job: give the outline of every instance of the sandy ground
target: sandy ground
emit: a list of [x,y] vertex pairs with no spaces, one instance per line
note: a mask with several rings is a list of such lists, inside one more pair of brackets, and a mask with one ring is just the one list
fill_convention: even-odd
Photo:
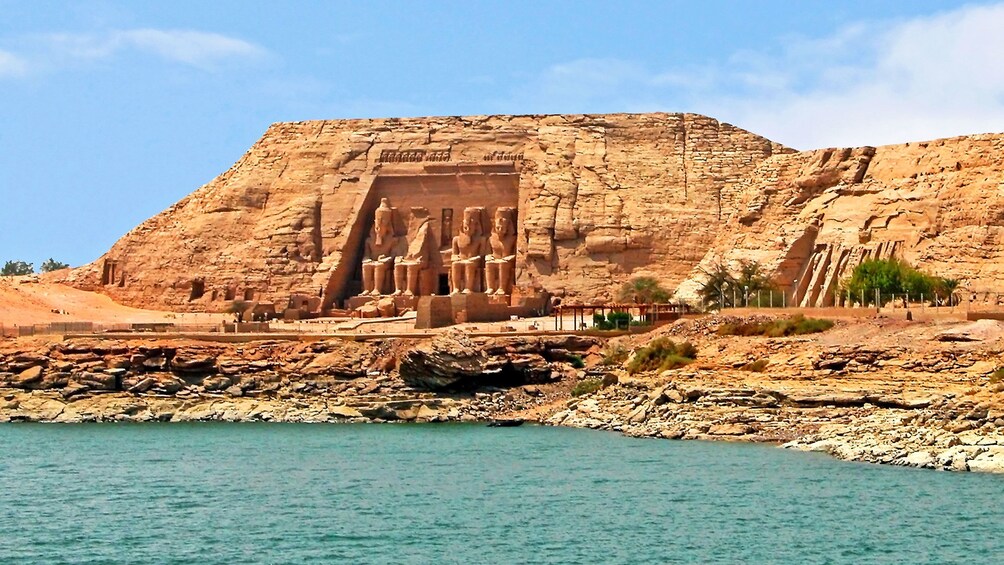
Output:
[[105,295],[80,290],[56,283],[32,282],[33,277],[0,277],[0,323],[7,326],[37,324],[53,322],[78,322],[83,321],[108,324],[125,323],[171,322],[180,323],[216,323],[228,317],[222,314],[177,314],[169,312],[137,309],[118,304]]
[[[132,308],[115,302],[106,295],[77,289],[57,283],[40,281],[35,277],[0,277],[0,327],[10,328],[14,326],[63,322],[92,322],[96,324],[115,324],[167,322],[179,325],[194,324],[216,324],[234,319],[232,314],[210,313],[180,313]],[[414,329],[414,318],[389,321],[327,318],[314,320],[284,322],[280,320],[271,323],[275,331],[290,331],[310,333],[333,333],[342,332],[365,333],[411,333],[424,334],[429,332]],[[488,332],[550,330],[555,326],[552,317],[503,322],[463,324],[469,331],[484,331]],[[565,328],[571,328],[571,318],[566,321]]]

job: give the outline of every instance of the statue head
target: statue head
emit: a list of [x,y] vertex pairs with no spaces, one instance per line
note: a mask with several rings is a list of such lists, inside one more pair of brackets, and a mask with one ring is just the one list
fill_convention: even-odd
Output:
[[469,236],[474,236],[481,235],[482,233],[481,213],[482,209],[478,207],[470,207],[464,209],[463,222],[462,220],[461,232]]
[[515,234],[515,226],[513,225],[512,210],[511,208],[502,207],[495,209],[493,232],[499,236],[505,236]]
[[390,207],[388,199],[382,198],[379,206],[375,212],[373,229],[374,233],[375,242],[379,245],[383,243],[384,238],[392,235],[394,230],[393,217],[393,209]]

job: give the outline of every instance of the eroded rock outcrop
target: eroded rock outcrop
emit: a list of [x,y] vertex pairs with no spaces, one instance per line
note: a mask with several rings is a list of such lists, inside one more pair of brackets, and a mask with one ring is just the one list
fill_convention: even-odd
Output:
[[454,390],[471,389],[486,386],[500,386],[509,387],[548,382],[553,379],[551,362],[569,361],[574,351],[585,351],[597,345],[598,339],[573,336],[554,336],[540,337],[532,336],[480,339],[471,338],[461,330],[449,330],[429,342],[420,344],[404,353],[400,363],[399,372],[403,381],[416,388],[430,390]]
[[789,302],[807,306],[828,306],[848,299],[840,296],[839,283],[864,259],[898,257],[937,275],[959,279],[962,287],[975,292],[996,291],[1003,277],[1004,197],[998,188],[1004,166],[1004,136],[985,134],[916,143],[852,149],[831,149],[776,155],[758,164],[755,170],[736,186],[735,208],[703,259],[677,293],[682,298],[695,299],[705,273],[719,263],[735,267],[743,260],[757,261],[784,288]]
[[[474,421],[551,402],[561,388],[498,388],[506,381],[478,379],[465,384],[468,391],[443,396],[415,388],[402,380],[394,368],[398,352],[416,350],[416,343],[394,340],[361,343],[339,340],[305,343],[265,341],[231,345],[184,341],[120,341],[95,339],[48,343],[29,352],[0,350],[0,422],[20,421],[71,422],[128,421],[185,421],[204,420],[313,422],[368,421]],[[464,364],[459,354],[452,359],[459,364],[451,373],[471,376],[476,366],[518,376],[516,380],[555,380],[565,374],[552,368],[568,365],[548,362],[542,354],[547,348],[539,344],[514,349],[499,345],[486,354],[484,365]],[[460,332],[445,342],[450,351],[459,352],[470,341]],[[443,356],[437,370],[450,373],[449,360]]]

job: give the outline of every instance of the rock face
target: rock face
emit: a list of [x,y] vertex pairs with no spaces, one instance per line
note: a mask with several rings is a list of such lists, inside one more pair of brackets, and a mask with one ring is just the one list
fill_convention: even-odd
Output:
[[[100,291],[127,305],[187,311],[222,311],[234,298],[317,312],[340,307],[366,288],[367,243],[380,201],[388,201],[398,219],[389,234],[403,239],[419,223],[430,248],[415,255],[433,267],[421,281],[398,268],[398,284],[441,295],[449,291],[451,247],[468,209],[481,209],[486,219],[504,209],[516,219],[514,298],[546,291],[575,301],[608,300],[630,276],[654,276],[684,299],[694,299],[705,271],[715,264],[755,260],[786,289],[789,302],[823,307],[838,300],[837,285],[863,259],[896,256],[942,276],[957,278],[970,292],[993,291],[1004,274],[1004,199],[999,180],[1004,166],[1004,136],[987,134],[900,145],[796,152],[736,127],[694,114],[499,116],[320,121],[275,124],[230,170],[124,236],[98,261],[65,274],[65,283]],[[468,276],[482,277],[480,263]]]
[[[192,421],[197,420],[314,422],[362,421],[470,421],[492,419],[501,414],[538,407],[564,395],[562,384],[557,382],[526,389],[478,388],[479,384],[502,384],[491,375],[516,375],[514,382],[558,380],[569,371],[567,363],[544,360],[551,348],[592,342],[569,336],[532,341],[504,340],[476,344],[480,363],[464,363],[462,349],[471,343],[464,334],[455,332],[436,347],[456,353],[453,357],[439,357],[438,374],[461,375],[474,381],[464,383],[475,391],[443,395],[416,389],[393,371],[398,352],[419,349],[414,341],[357,342],[336,340],[307,343],[266,341],[237,344],[211,344],[185,340],[143,341],[73,340],[36,345],[29,354],[14,343],[0,342],[0,422]],[[458,367],[446,366],[454,360]]]
[[104,292],[124,304],[178,310],[223,310],[234,299],[274,303],[278,311],[292,304],[318,309],[337,307],[363,289],[361,264],[367,233],[382,197],[399,210],[426,209],[435,245],[442,253],[459,232],[463,210],[470,206],[514,210],[516,220],[515,294],[542,290],[584,300],[609,297],[620,283],[635,274],[655,275],[672,287],[682,281],[715,240],[724,221],[737,212],[737,200],[755,189],[745,180],[766,158],[792,150],[736,127],[694,114],[646,114],[638,115],[492,116],[296,122],[275,124],[230,170],[127,234],[96,262],[70,272],[65,281],[77,287]]
[[489,359],[487,354],[477,346],[465,335],[458,331],[451,330],[433,339],[430,343],[408,351],[402,360],[399,369],[402,380],[412,386],[418,388],[440,390],[459,386],[468,381],[482,377],[488,372]]
[[1004,273],[1004,194],[1001,190],[1001,172],[1004,168],[1004,136],[987,134],[874,148],[828,149],[772,156],[758,165],[752,174],[734,186],[738,193],[722,199],[734,202],[733,210],[705,257],[677,293],[683,298],[694,299],[705,272],[718,263],[734,266],[742,260],[756,260],[785,288],[789,301],[807,306],[828,306],[839,300],[838,285],[863,259],[896,256],[937,275],[960,279],[961,287],[974,292],[995,291]]
[[518,337],[474,340],[460,330],[453,329],[407,351],[401,359],[399,370],[401,379],[414,388],[434,391],[472,389],[484,386],[499,386],[508,387],[547,382],[552,379],[551,361],[568,361],[572,351],[585,351],[600,344],[598,340],[574,336]]

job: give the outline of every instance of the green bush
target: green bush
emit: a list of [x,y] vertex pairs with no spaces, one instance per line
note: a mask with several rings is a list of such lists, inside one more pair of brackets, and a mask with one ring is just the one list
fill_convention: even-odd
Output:
[[22,261],[18,261],[8,260],[4,265],[0,271],[0,275],[5,276],[20,276],[34,274],[34,269],[33,264]]
[[812,318],[807,318],[799,314],[787,318],[768,321],[762,321],[731,323],[727,323],[720,326],[717,331],[717,335],[728,336],[756,336],[779,337],[817,333],[830,329],[834,324],[831,320]]
[[844,293],[852,300],[864,300],[864,304],[874,304],[877,290],[884,301],[890,300],[894,294],[907,294],[917,297],[950,296],[958,285],[958,281],[929,275],[914,268],[907,263],[896,259],[866,260],[855,268],[850,278],[842,285]]
[[753,305],[762,306],[773,302],[778,305],[783,301],[782,293],[756,261],[740,261],[738,274],[733,275],[726,266],[721,263],[714,264],[711,269],[704,271],[705,280],[698,294],[706,308],[713,309]]
[[630,374],[647,371],[660,371],[677,368],[693,362],[697,354],[696,348],[688,342],[679,345],[667,338],[658,338],[637,351],[629,363],[627,369]]
[[593,327],[602,330],[627,329],[633,322],[633,317],[629,312],[612,311],[605,315],[601,313],[593,313]]
[[635,277],[623,285],[618,294],[618,299],[624,302],[643,303],[664,303],[669,301],[671,297],[671,293],[662,287],[656,279],[651,277]]
[[682,357],[687,358],[692,360],[697,358],[698,354],[697,348],[692,344],[688,341],[678,345],[677,348],[677,353]]
[[68,268],[70,266],[67,264],[50,258],[43,262],[40,268],[42,273],[47,273],[62,269]]
[[612,311],[607,314],[607,320],[615,329],[626,329],[630,326],[633,316],[627,312]]
[[608,345],[604,352],[604,356],[600,364],[604,366],[615,366],[623,364],[629,358],[629,350],[623,346],[617,345],[612,346]]
[[608,322],[603,314],[597,312],[593,314],[593,327],[597,329],[604,330],[609,330],[613,329],[613,325]]
[[769,362],[765,359],[760,359],[753,362],[748,363],[742,366],[739,370],[754,372],[763,372],[766,368]]
[[602,387],[602,383],[601,379],[592,378],[588,379],[585,379],[577,383],[573,388],[571,392],[572,397],[576,397],[592,393],[598,390]]
[[992,384],[995,384],[1004,380],[1004,367],[996,369],[990,376],[990,380],[988,381]]
[[585,367],[585,363],[582,356],[577,354],[572,354],[568,356],[568,361],[572,367],[577,369],[581,369]]

